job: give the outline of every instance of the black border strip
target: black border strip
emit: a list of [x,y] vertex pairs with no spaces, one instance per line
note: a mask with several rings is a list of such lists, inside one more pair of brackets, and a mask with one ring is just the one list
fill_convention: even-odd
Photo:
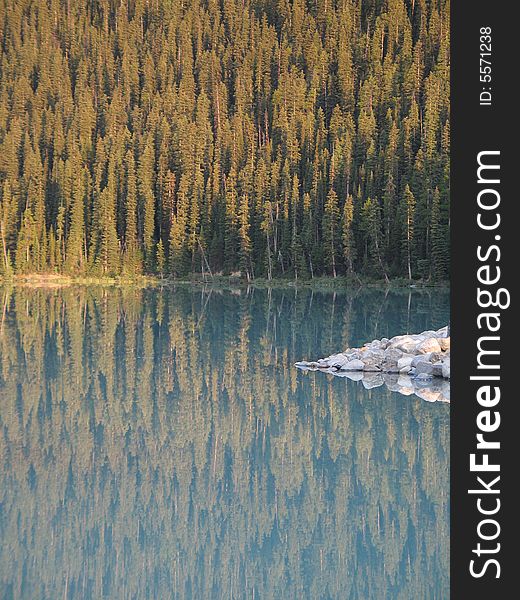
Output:
[[[520,33],[513,34],[513,4],[493,2],[453,0],[451,10],[451,200],[452,311],[451,322],[452,343],[451,416],[451,596],[454,600],[488,598],[495,600],[516,596],[515,571],[520,568],[513,566],[514,541],[512,509],[517,503],[512,490],[514,478],[512,466],[519,451],[512,441],[514,421],[513,408],[520,400],[513,386],[515,350],[508,348],[519,330],[515,316],[516,298],[511,291],[511,305],[508,309],[478,307],[477,288],[487,288],[494,294],[500,287],[511,290],[514,273],[519,271],[516,257],[519,253],[515,243],[517,223],[513,213],[517,195],[510,189],[514,173],[513,158],[518,151],[509,149],[516,141],[517,108],[513,88],[518,80],[514,60],[518,55],[516,43]],[[486,212],[484,216],[490,220],[500,212],[501,223],[496,230],[484,231],[477,224],[478,209],[477,196],[484,186],[495,189],[501,197],[497,210]],[[496,423],[495,411],[500,413],[500,425],[496,431],[484,435],[487,439],[501,442],[500,450],[477,451],[478,414],[489,409],[492,422]],[[486,409],[477,402],[477,391],[487,382],[471,380],[471,375],[500,375],[500,401],[495,407]],[[500,340],[491,342],[501,353],[487,360],[501,363],[499,370],[477,370],[478,339],[486,335],[500,336]],[[500,184],[479,184],[477,180],[478,154],[484,151],[501,151],[485,161],[500,163]],[[480,80],[481,28],[491,27],[491,82]],[[490,334],[485,328],[478,330],[477,317],[484,312],[499,312],[500,331]],[[496,540],[479,540],[478,525],[486,518],[495,519],[501,528]],[[488,452],[489,462],[500,466],[500,472],[470,472],[470,455],[477,452],[475,462],[481,462],[483,453]],[[494,286],[482,286],[477,277],[478,268],[489,263],[492,277],[496,275],[496,266],[500,267],[501,280]],[[468,490],[482,488],[477,479],[479,475],[488,484],[498,475],[501,479],[492,487],[501,493],[468,494]],[[481,256],[494,243],[500,248],[500,261],[497,251],[492,251],[487,261],[478,261],[476,248],[481,245]],[[492,105],[480,105],[480,93],[491,87]],[[493,523],[481,525],[481,533],[493,537],[496,527]],[[480,496],[480,508],[492,510],[500,503],[500,508],[494,516],[480,514],[477,504]],[[496,563],[489,563],[482,574],[487,559],[496,559],[500,565],[500,578]],[[470,574],[470,562],[473,558],[473,570],[483,575],[477,578]],[[479,542],[488,553],[476,554]],[[493,179],[492,172],[488,170],[487,179]]]

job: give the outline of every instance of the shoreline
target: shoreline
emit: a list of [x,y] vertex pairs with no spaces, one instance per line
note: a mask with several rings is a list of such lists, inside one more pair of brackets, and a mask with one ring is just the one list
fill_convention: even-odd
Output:
[[327,291],[338,291],[347,288],[364,288],[373,287],[391,289],[414,289],[418,290],[438,288],[449,288],[450,281],[412,280],[401,278],[395,278],[390,280],[355,277],[336,277],[326,276],[309,279],[303,279],[275,278],[270,280],[262,278],[247,280],[239,277],[222,275],[204,278],[198,273],[190,277],[179,279],[142,275],[134,277],[118,277],[74,276],[52,273],[33,273],[35,274],[15,275],[7,278],[0,276],[0,286],[10,285],[46,288],[65,287],[75,285],[160,287],[174,287],[178,285],[184,285],[205,286],[219,288],[231,287],[236,288],[280,288],[313,289]]

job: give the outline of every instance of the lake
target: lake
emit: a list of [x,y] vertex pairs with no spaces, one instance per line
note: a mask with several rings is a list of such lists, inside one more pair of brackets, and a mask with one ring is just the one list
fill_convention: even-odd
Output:
[[228,291],[190,286],[141,289],[134,287],[73,286],[58,288],[0,287],[0,595],[1,599],[274,599],[446,600],[449,596],[449,405],[389,391],[385,386],[368,390],[360,383],[322,373],[304,373],[292,366],[296,361],[321,357],[378,338],[441,328],[449,319],[449,290],[362,290],[321,292],[304,289],[232,289]]

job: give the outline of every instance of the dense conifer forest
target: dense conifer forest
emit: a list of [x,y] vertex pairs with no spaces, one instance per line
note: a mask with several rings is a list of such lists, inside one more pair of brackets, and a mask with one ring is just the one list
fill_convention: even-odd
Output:
[[301,278],[358,274],[371,277],[445,278],[449,270],[449,0],[48,0],[0,0],[0,276],[31,273],[60,273],[76,276],[135,276],[143,273],[180,278],[192,273],[240,273],[244,278]]

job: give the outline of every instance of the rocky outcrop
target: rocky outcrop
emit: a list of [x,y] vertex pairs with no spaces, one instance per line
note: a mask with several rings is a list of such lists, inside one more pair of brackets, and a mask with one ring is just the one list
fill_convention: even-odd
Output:
[[450,337],[448,337],[448,327],[435,331],[427,331],[413,335],[404,335],[372,341],[361,348],[350,348],[341,353],[311,362],[303,361],[294,365],[303,370],[318,370],[362,381],[365,387],[374,387],[385,384],[390,388],[405,394],[413,393],[430,401],[449,401],[449,385],[450,373]]

